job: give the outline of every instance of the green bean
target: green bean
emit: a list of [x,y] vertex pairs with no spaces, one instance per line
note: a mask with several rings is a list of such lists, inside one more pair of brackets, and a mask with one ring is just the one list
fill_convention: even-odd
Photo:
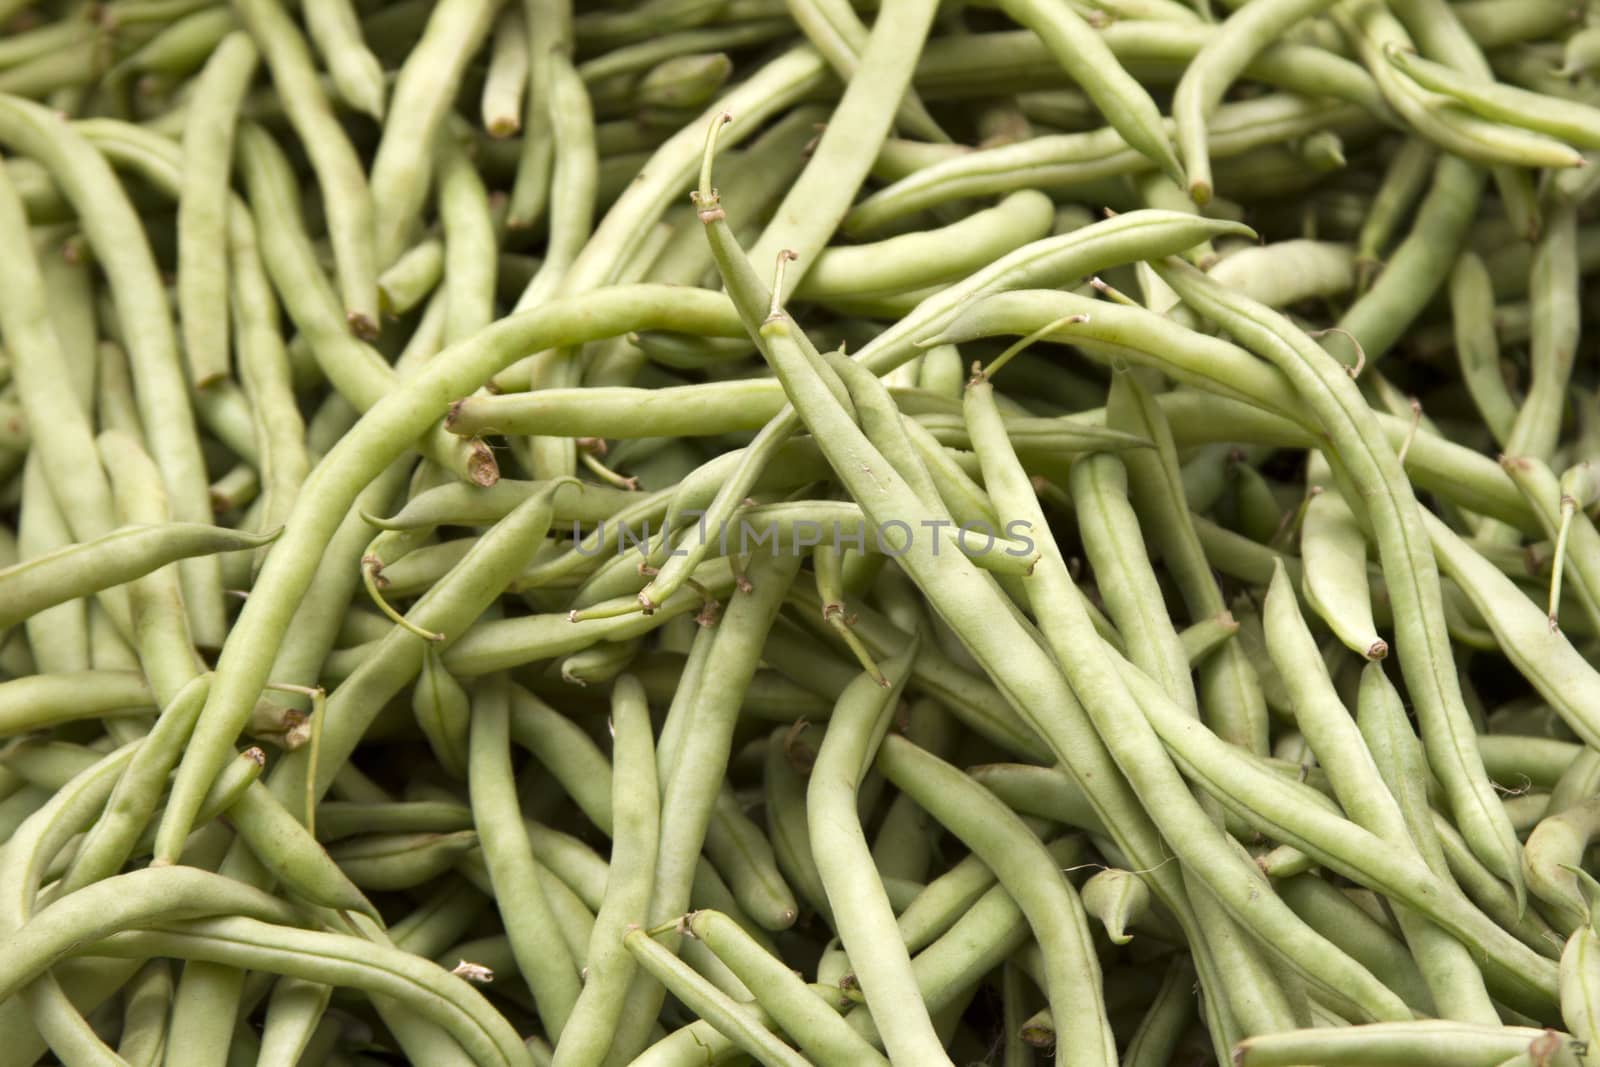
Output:
[[1545,913],[1559,931],[1566,935],[1588,923],[1588,908],[1577,877],[1567,869],[1580,863],[1589,840],[1600,831],[1600,807],[1590,799],[1540,821],[1528,837],[1523,859],[1524,872],[1531,892],[1546,906]]
[[[1178,250],[1220,233],[1239,231],[1235,224],[1209,222],[1188,214],[1144,211],[1125,214],[1090,227],[1024,247],[921,304],[917,310],[877,336],[857,357],[879,375],[911,358],[916,351],[913,341],[948,324],[967,300],[996,288],[1071,278],[1124,260],[1141,258],[1145,244]],[[737,474],[723,483],[707,512],[708,519],[726,516],[747,494],[769,451],[776,449],[799,423],[795,415],[773,421],[744,454]],[[706,547],[702,538],[700,545],[678,545],[688,556],[668,558],[654,581],[643,592],[653,598],[675,587],[672,583],[702,558]]]
[[469,785],[473,796],[474,821],[482,838],[497,901],[521,969],[533,993],[548,1034],[558,1038],[579,995],[578,970],[570,956],[556,948],[554,919],[534,873],[534,854],[519,822],[510,758],[510,693],[504,680],[490,679],[478,687],[471,732]]
[[[20,399],[35,413],[31,430],[38,446],[36,464],[49,473],[51,494],[60,504],[64,520],[79,541],[109,533],[116,526],[109,483],[97,465],[63,461],[86,454],[91,449],[91,432],[85,411],[71,402],[74,386],[58,335],[49,318],[43,278],[29,248],[22,206],[8,177],[0,170],[0,231],[19,252],[6,263],[6,285],[18,297],[7,303],[0,331],[12,355]],[[130,632],[125,594],[108,593],[104,601],[123,632]]]
[[[240,131],[239,147],[265,266],[285,299],[290,317],[317,342],[312,349],[320,365],[339,392],[359,410],[369,410],[398,380],[374,350],[349,335],[341,325],[337,300],[322,276],[305,233],[275,217],[280,213],[298,216],[295,186],[285,158],[270,137],[258,128],[249,126]],[[490,485],[499,476],[491,453],[480,442],[460,442],[437,429],[428,435],[426,449],[447,468],[459,472],[475,484]]]
[[729,886],[741,907],[765,929],[776,931],[789,929],[798,917],[798,905],[778,870],[773,850],[761,828],[744,813],[731,789],[725,786],[718,793],[705,841],[705,852]]
[[228,286],[227,205],[234,131],[240,103],[255,73],[259,57],[247,34],[235,31],[218,43],[196,84],[194,101],[185,114],[183,188],[179,200],[178,312],[191,382],[202,388],[228,375],[231,364],[228,345]]
[[481,121],[491,137],[500,138],[512,136],[521,130],[523,97],[527,87],[529,67],[528,34],[520,10],[513,6],[501,13],[495,21],[491,56],[481,98]]
[[44,972],[53,963],[82,942],[102,938],[120,930],[156,924],[162,921],[232,914],[265,922],[292,922],[296,914],[291,907],[263,892],[212,874],[186,867],[168,866],[113,876],[61,898],[40,910],[5,938],[13,962],[0,986],[7,997]]
[[225,1065],[235,1032],[239,998],[245,979],[243,972],[226,965],[200,961],[190,961],[185,964],[177,986],[168,1035],[168,1044],[175,1058],[182,1057],[186,1062]]
[[401,255],[379,275],[377,284],[382,310],[391,315],[404,315],[421,303],[435,288],[443,275],[444,263],[444,244],[438,237],[429,237],[416,244]]
[[1504,448],[1516,419],[1516,406],[1502,373],[1496,327],[1494,297],[1488,272],[1480,258],[1471,252],[1463,252],[1450,276],[1449,289],[1454,339],[1462,378],[1480,415],[1497,443]]
[[777,1025],[793,1036],[803,1052],[825,1063],[883,1064],[888,1062],[838,1017],[835,1009],[739,928],[730,918],[716,911],[698,910],[685,917],[689,934],[703,942],[728,964],[756,991],[757,999]]
[[308,1048],[327,1020],[326,1012],[332,993],[331,987],[294,978],[279,978],[273,985],[262,1030],[261,1049],[257,1062],[264,1067],[296,1064],[303,1054],[313,1055]]
[[[680,686],[683,703],[675,699],[658,748],[658,760],[664,753],[673,753],[662,774],[661,837],[657,850],[650,922],[665,922],[686,912],[695,868],[715,804],[719,784],[730,753],[734,722],[745,685],[753,674],[767,633],[801,560],[795,555],[757,556],[748,574],[752,590],[734,597],[716,628],[705,668],[718,682],[716,689],[700,689],[697,684]],[[654,1017],[660,991],[647,983],[637,976],[628,992],[628,1010],[617,1039],[617,1047],[630,1053],[645,1043],[641,1024]],[[698,701],[687,699],[698,692]]]
[[1195,309],[1219,322],[1278,366],[1292,381],[1333,442],[1334,464],[1359,489],[1375,532],[1381,562],[1394,604],[1402,667],[1416,699],[1430,763],[1444,781],[1454,811],[1475,851],[1517,888],[1517,843],[1494,799],[1475,749],[1469,746],[1470,727],[1450,659],[1437,573],[1432,554],[1422,546],[1419,519],[1427,516],[1417,505],[1397,459],[1391,455],[1352,379],[1300,331],[1259,304],[1224,293],[1193,272],[1170,261],[1161,273]]
[[1301,875],[1276,882],[1274,887],[1301,917],[1379,975],[1423,1016],[1436,1014],[1431,996],[1422,974],[1403,941],[1338,889],[1313,875]]
[[[1119,764],[1138,768],[1137,784],[1148,793],[1159,789],[1164,799],[1159,803],[1150,803],[1151,810],[1164,820],[1180,817],[1185,821],[1181,834],[1169,830],[1166,836],[1182,856],[1184,850],[1197,847],[1209,847],[1208,839],[1221,834],[1196,805],[1191,811],[1178,807],[1173,803],[1180,793],[1168,788],[1165,779],[1174,773],[1171,767],[1156,761],[1154,752],[1149,756],[1140,755],[1136,764],[1132,746],[1137,743],[1141,749],[1151,748],[1147,740],[1131,740],[1126,734],[1127,715],[1120,715],[1115,718],[1124,725],[1117,727],[1105,726],[1103,735],[1109,741],[1116,735],[1114,751],[1120,754]],[[1271,923],[1274,933],[1266,939],[1269,945],[1287,956],[1287,961],[1316,981],[1317,976],[1309,972],[1306,961],[1312,953],[1326,955],[1326,943],[1319,938],[1308,938],[1298,922],[1286,916],[1261,909],[1261,902],[1267,899],[1267,894],[1251,894],[1251,908],[1242,908],[1237,891],[1220,879],[1207,884],[1231,910],[1238,909],[1240,914],[1249,914],[1253,924]],[[1025,483],[1004,464],[1003,453],[990,450],[990,461],[994,469],[987,480],[993,493],[1003,477],[1007,488],[1005,497],[1010,507],[1023,514],[1032,509],[1037,515],[1037,504],[1022,494]],[[1367,1008],[1377,1014],[1393,1013],[1397,1010],[1386,1003],[1394,995],[1383,989],[1358,966],[1351,964],[1346,967],[1351,973],[1365,976],[1361,980],[1373,990],[1369,998],[1372,1007]],[[1086,655],[1081,653],[1075,657],[1062,655],[1063,663],[1076,672],[1087,673],[1092,660]],[[1235,863],[1238,857],[1225,844],[1210,862],[1215,865],[1220,862]],[[1116,693],[1115,674],[1110,677],[1096,681],[1095,691]],[[968,387],[969,403],[976,397],[981,403],[986,391],[981,385],[976,389]],[[1075,594],[1069,588],[1064,597],[1034,600],[1036,605],[1047,603],[1055,604]],[[1065,567],[1058,562],[1049,568],[1048,574],[1065,578]],[[1161,698],[1163,709],[1184,717],[1169,698]],[[1081,623],[1073,622],[1072,626],[1083,626],[1087,632],[1082,640],[1089,643],[1097,639],[1087,629],[1087,617]],[[1088,702],[1086,709],[1092,714],[1105,710],[1100,703]],[[1142,679],[1143,675],[1129,667],[1122,675],[1135,674]],[[1139,700],[1155,699],[1153,694],[1141,693]],[[1285,949],[1285,941],[1301,947],[1289,951]],[[1056,626],[1053,620],[1045,629],[1048,636]],[[1161,692],[1159,686],[1149,683],[1154,692]],[[1042,528],[1042,517],[1033,521]],[[1347,996],[1352,985],[1342,990]],[[1131,694],[1125,694],[1123,699],[1131,699]],[[982,414],[983,407],[973,409]],[[976,425],[993,425],[977,421]],[[1042,567],[1036,574],[1045,574]],[[1252,865],[1249,871],[1258,873]],[[1056,641],[1060,644],[1060,630]],[[998,442],[999,438],[989,437]]]
[[84,717],[143,712],[155,706],[153,695],[143,677],[134,671],[95,670],[68,674],[40,674],[0,682],[0,733],[15,734]]
[[105,79],[114,84],[123,80],[131,73],[177,76],[187,75],[200,68],[208,55],[237,25],[232,12],[217,6],[184,14],[163,27],[131,53],[106,72]]
[[[482,581],[485,573],[518,572],[532,552],[550,522],[549,494],[542,494],[529,501],[510,521],[497,525],[495,537],[486,536],[452,574],[473,576],[465,582]],[[379,688],[371,688],[351,700],[372,701],[354,736],[346,738],[342,725],[324,732],[325,747],[344,753],[332,763],[338,767],[384,701],[414,677],[421,664],[422,652],[413,635],[400,630],[385,639],[381,654],[362,663],[367,677],[383,678]],[[467,619],[476,617],[501,586],[491,580],[490,589],[462,590],[463,581],[444,582],[412,609],[413,623],[437,632],[463,628]],[[205,781],[207,770],[191,771],[188,778],[180,764],[179,781],[173,786],[179,795],[178,803],[170,804],[164,826],[170,821],[169,840],[181,840],[186,830],[181,823],[189,817],[182,791]],[[331,724],[340,722],[336,706],[345,702],[337,692],[328,715]],[[258,658],[252,669],[261,671],[262,683],[271,664]],[[324,512],[325,502],[313,511],[337,525],[338,517]],[[224,724],[222,746],[224,751],[232,745],[228,727]],[[274,555],[263,570],[263,579],[271,571]],[[331,528],[322,537],[324,546],[333,532]],[[292,605],[284,605],[285,615],[292,615]],[[277,625],[286,626],[290,619],[282,618]],[[253,598],[263,589],[259,580]],[[196,748],[191,744],[184,763]],[[336,732],[337,741],[328,736]]]
[[1372,661],[1387,656],[1388,644],[1376,633],[1366,576],[1366,543],[1355,515],[1341,495],[1326,460],[1314,453],[1307,471],[1311,494],[1305,507],[1300,544],[1305,567],[1301,586],[1307,602],[1347,647]]
[[625,675],[614,688],[612,710],[617,773],[613,780],[614,844],[606,888],[589,945],[586,981],[573,1009],[564,1040],[557,1043],[555,1062],[563,1066],[602,1063],[608,1050],[635,969],[618,929],[647,913],[655,868],[650,852],[658,833],[660,795],[658,791],[648,711],[636,681]]
[[1332,1029],[1310,1029],[1250,1037],[1236,1049],[1235,1059],[1243,1067],[1278,1067],[1305,1062],[1307,1056],[1328,1067],[1351,1067],[1380,1062],[1426,1062],[1428,1058],[1442,1059],[1462,1067],[1491,1067],[1526,1049],[1529,1043],[1542,1037],[1545,1032],[1537,1029],[1433,1020],[1372,1024]]
[[822,300],[847,295],[909,289],[962,278],[1007,253],[1046,236],[1054,212],[1047,198],[1032,189],[1011,194],[992,208],[972,214],[948,226],[864,245],[831,247],[819,253],[815,265],[794,288],[797,300]]
[[[1485,952],[1494,967],[1490,975],[1497,996],[1503,997],[1517,989],[1519,996],[1546,997],[1550,988],[1545,962],[1514,941],[1502,928],[1489,921],[1419,861],[1381,846],[1379,839],[1322,807],[1289,799],[1285,791],[1291,784],[1224,752],[1225,747],[1190,718],[1168,712],[1155,686],[1127,669],[1122,674],[1139,696],[1140,704],[1165,743],[1174,748],[1186,770],[1207,782],[1207,788],[1236,807],[1250,810],[1252,820],[1272,825],[1271,836],[1302,849],[1322,863],[1362,881],[1382,886],[1382,891],[1414,907],[1477,951]],[[1228,790],[1249,790],[1254,798],[1245,804],[1242,795],[1230,797]],[[1229,767],[1226,784],[1219,775],[1223,765]],[[1284,794],[1269,802],[1267,794]]]
[[520,1038],[480,995],[435,965],[381,944],[348,935],[296,929],[243,917],[230,917],[163,924],[146,931],[129,931],[92,944],[95,954],[165,955],[223,963],[335,984],[352,985],[378,995],[394,998],[421,1017],[446,1029],[479,1063],[524,1065],[532,1062]]
[[[1545,464],[1531,457],[1502,457],[1502,465],[1528,501],[1548,535],[1557,540],[1557,563],[1553,569],[1549,618],[1552,626],[1556,625],[1563,556],[1570,555],[1575,573],[1578,597],[1592,626],[1600,619],[1600,599],[1596,599],[1600,559],[1600,539],[1592,523],[1584,519],[1572,521],[1579,505]],[[1566,530],[1566,540],[1562,540],[1562,529]]]
[[347,839],[330,847],[329,854],[350,881],[363,890],[392,891],[411,889],[435,878],[454,867],[464,854],[478,846],[478,835],[471,829],[452,833],[413,833],[375,834]]
[[1600,730],[1591,720],[1591,695],[1600,677],[1563,635],[1551,632],[1547,618],[1510,580],[1428,512],[1423,512],[1424,525],[1444,572],[1458,584],[1494,634],[1503,652],[1572,730],[1593,746],[1600,737]]
[[1309,299],[1342,295],[1355,287],[1357,261],[1349,245],[1293,239],[1255,248],[1246,247],[1230,252],[1208,269],[1208,274],[1222,284],[1239,289],[1270,307],[1281,308]]
[[1331,0],[1279,0],[1275,3],[1252,5],[1229,17],[1186,68],[1173,99],[1173,116],[1176,121],[1178,146],[1188,178],[1187,187],[1197,203],[1204,205],[1213,196],[1206,147],[1206,122],[1218,107],[1231,82],[1239,76],[1257,52],[1304,20],[1319,14],[1330,5]]
[[[34,614],[25,623],[27,643],[39,670],[47,674],[87,670],[90,665],[85,605],[75,602]],[[71,534],[57,504],[37,451],[31,450],[21,477],[21,499],[26,505],[18,521],[17,551],[24,559],[59,549],[71,542]]]
[[1350,332],[1369,360],[1377,360],[1390,350],[1443,283],[1467,233],[1482,188],[1483,174],[1463,161],[1446,156],[1435,165],[1432,183],[1418,210],[1413,229],[1390,256],[1384,270],[1372,287],[1344,313],[1337,326]]
[[1128,926],[1143,919],[1148,912],[1150,899],[1148,889],[1138,877],[1130,872],[1112,868],[1093,875],[1082,887],[1081,894],[1084,908],[1100,920],[1113,944],[1125,944],[1132,940],[1132,935],[1126,931]]
[[[1412,820],[1407,820],[1397,798],[1391,796],[1374,760],[1366,751],[1360,733],[1340,701],[1294,603],[1292,588],[1281,565],[1274,576],[1265,611],[1269,651],[1291,690],[1297,722],[1328,773],[1339,801],[1355,822],[1417,859],[1424,859],[1422,850],[1413,839]],[[1397,920],[1418,961],[1439,1014],[1469,1021],[1492,1021],[1497,1015],[1462,945],[1407,908],[1395,910]],[[1429,865],[1436,875],[1443,874],[1437,864]]]
[[894,926],[894,914],[873,871],[865,837],[854,814],[860,781],[888,725],[887,717],[906,678],[917,647],[915,641],[881,666],[891,685],[887,690],[865,674],[840,695],[807,789],[807,817],[812,851],[836,924],[870,1004],[879,1002],[873,1014],[892,1059],[914,1054],[917,1062],[940,1062],[948,1060],[927,1016],[916,1009],[915,982],[908,954]]
[[374,202],[364,174],[347,137],[335,119],[324,92],[316,80],[306,43],[277,0],[244,0],[235,10],[261,51],[284,105],[284,110],[306,148],[329,214],[329,235],[334,248],[339,293],[350,328],[360,336],[376,336],[379,320],[376,282],[378,266],[374,234]]
[[196,524],[175,523],[158,526],[123,525],[103,536],[0,570],[0,594],[5,597],[6,609],[0,612],[0,627],[11,625],[40,610],[129,582],[175,561],[195,556],[251,549],[270,543],[274,534],[264,536]]
[[321,56],[341,99],[349,106],[380,121],[384,118],[386,87],[382,66],[363,41],[354,5],[345,0],[336,0],[330,3],[315,3],[303,6],[307,33]]
[[116,1051],[131,1067],[156,1067],[161,1063],[167,1037],[167,1018],[173,995],[173,982],[170,965],[165,960],[153,960],[143,966],[128,984],[125,1002],[122,1032]]
[[1031,29],[1073,81],[1084,89],[1107,120],[1126,140],[1180,186],[1186,185],[1183,170],[1161,123],[1159,112],[1145,90],[1121,67],[1112,52],[1077,14],[1065,6],[1047,5],[1031,0],[1003,0],[1001,7],[1009,16]]
[[1082,503],[1078,528],[1099,589],[1111,617],[1128,644],[1134,662],[1153,678],[1158,679],[1175,701],[1195,715],[1199,711],[1187,659],[1170,618],[1166,613],[1148,556],[1140,549],[1144,542],[1138,521],[1129,502],[1126,471],[1115,457],[1102,454],[1083,457],[1073,465],[1071,483],[1074,500]]
[[805,801],[806,782],[799,769],[792,763],[788,750],[789,730],[777,729],[769,736],[764,764],[763,789],[768,837],[773,846],[775,858],[788,883],[796,889],[807,904],[825,917],[832,913],[812,851],[806,822]]
[[1100,979],[1083,906],[1045,852],[1043,844],[1000,804],[952,767],[899,738],[886,738],[876,763],[886,776],[959,836],[981,856],[1020,905],[1044,950],[1048,974],[1047,989],[1056,1018],[1079,1036],[1092,1035],[1065,1054],[1074,1062],[1115,1062],[1115,1045],[1106,1018]]
[[717,1029],[768,1067],[803,1067],[808,1061],[744,1013],[736,1002],[704,980],[641,929],[635,928],[623,936],[623,944],[642,967]]
[[[550,109],[551,134],[555,147],[550,193],[550,235],[542,264],[516,301],[515,310],[533,308],[556,293],[569,291],[569,276],[592,231],[598,163],[594,142],[593,118],[588,98],[569,58],[550,52],[549,69],[544,76],[549,82],[544,105]],[[570,384],[558,381],[548,384]]]
[[1579,283],[1576,242],[1576,210],[1559,196],[1547,204],[1545,226],[1537,247],[1530,275],[1530,301],[1535,308],[1529,352],[1530,382],[1505,442],[1506,451],[1513,456],[1547,460],[1557,444],[1560,417],[1580,332]]
[[[1153,168],[1150,159],[1128,145],[1114,127],[1107,127],[1090,132],[1034,138],[1017,144],[975,151],[921,170],[864,199],[852,211],[845,224],[847,232],[862,233],[958,197],[1006,192],[1019,188],[1069,187],[1099,178],[1143,173]],[[1220,108],[1211,126],[1213,158],[1222,158],[1325,128],[1357,128],[1371,123],[1356,106],[1330,102],[1311,104],[1297,98],[1269,96]]]
[[1544,95],[1515,87],[1470,78],[1444,65],[1397,48],[1387,48],[1384,53],[1389,62],[1426,89],[1446,95],[1480,116],[1546,134],[1580,148],[1600,148],[1600,112],[1576,101],[1555,101]]
[[[923,0],[897,0],[880,11],[858,56],[860,62],[805,169],[792,185],[750,255],[758,263],[770,262],[781,250],[792,250],[799,258],[799,268],[787,278],[781,298],[792,293],[846,215],[847,211],[892,125],[896,111],[909,88],[913,70],[930,28],[936,5]],[[725,109],[738,114],[729,101]]]
[[494,320],[495,259],[483,253],[497,242],[487,191],[467,157],[446,131],[440,144],[437,201],[445,238],[444,290],[447,308],[443,344],[457,342],[488,326]]
[[1561,1001],[1561,1015],[1579,1041],[1592,1042],[1600,1032],[1596,1025],[1597,983],[1596,947],[1597,936],[1590,925],[1584,923],[1568,940],[1561,957],[1562,996]]

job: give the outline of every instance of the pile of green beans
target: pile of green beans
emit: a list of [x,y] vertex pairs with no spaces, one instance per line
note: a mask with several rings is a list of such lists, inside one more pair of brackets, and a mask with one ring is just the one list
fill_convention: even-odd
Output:
[[1031,1067],[1565,1067],[1600,1063],[1600,352],[1584,320],[1600,302],[1600,8],[1545,0],[0,0],[0,1067],[711,1067]]

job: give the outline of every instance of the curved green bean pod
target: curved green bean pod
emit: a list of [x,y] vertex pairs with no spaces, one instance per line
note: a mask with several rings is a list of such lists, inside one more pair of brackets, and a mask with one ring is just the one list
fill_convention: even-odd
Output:
[[1099,919],[1112,943],[1122,945],[1132,940],[1132,935],[1126,931],[1129,926],[1140,921],[1148,912],[1150,904],[1149,889],[1138,876],[1124,870],[1112,868],[1094,874],[1083,886],[1080,892],[1084,909]]
[[1258,52],[1304,20],[1316,16],[1332,4],[1332,0],[1271,0],[1267,3],[1250,3],[1228,17],[1187,66],[1173,97],[1172,112],[1176,128],[1176,139],[1188,179],[1187,188],[1197,204],[1205,205],[1213,195],[1207,144],[1207,123],[1231,85]]
[[1369,660],[1385,658],[1389,645],[1377,634],[1367,580],[1366,542],[1353,511],[1346,504],[1324,458],[1314,453],[1309,461],[1308,476],[1310,491],[1302,520],[1300,544],[1303,564],[1302,590],[1307,602],[1347,647]]
[[193,103],[186,109],[183,142],[184,163],[178,225],[179,251],[177,302],[182,336],[191,382],[202,388],[228,375],[230,369],[227,290],[229,282],[227,234],[227,213],[233,139],[240,105],[260,59],[247,33],[233,32],[218,43],[195,85]]
[[948,1059],[927,1015],[913,1006],[919,1003],[909,956],[895,929],[893,912],[871,863],[870,852],[855,812],[860,781],[888,726],[888,717],[905,682],[917,647],[915,642],[880,666],[890,686],[886,689],[865,673],[843,692],[834,711],[807,788],[807,819],[812,849],[841,939],[852,960],[869,1005],[879,1002],[873,1015],[892,1059],[910,1056],[918,1063],[941,1063]]
[[819,252],[815,264],[794,289],[796,299],[819,300],[865,293],[912,289],[967,276],[1013,250],[1047,236],[1054,218],[1054,207],[1044,195],[1031,189],[1011,194],[994,207],[974,213],[948,226],[863,245],[834,246]]
[[1285,373],[1332,441],[1331,464],[1358,489],[1376,536],[1380,559],[1394,606],[1401,664],[1416,703],[1429,761],[1444,782],[1454,812],[1473,848],[1488,865],[1516,888],[1521,885],[1517,840],[1495,798],[1476,750],[1448,643],[1437,566],[1423,541],[1426,513],[1417,503],[1397,457],[1388,448],[1353,380],[1331,357],[1279,314],[1228,293],[1185,265],[1169,259],[1159,272],[1195,310],[1220,323]]
[[[1039,137],[1011,145],[974,151],[919,170],[858,203],[844,222],[846,231],[864,233],[912,214],[965,196],[996,194],[1022,188],[1069,187],[1100,178],[1143,173],[1155,166],[1148,157],[1130,147],[1116,128],[1107,127],[1090,132]],[[1222,158],[1324,129],[1363,128],[1373,121],[1355,105],[1327,101],[1311,102],[1284,94],[1220,107],[1210,126],[1212,158]]]
[[994,869],[998,878],[1021,907],[1044,952],[1048,992],[1058,1025],[1072,1027],[1073,1047],[1062,1050],[1068,1063],[1116,1063],[1115,1043],[1105,1016],[1103,990],[1084,907],[1040,842],[1009,810],[953,767],[900,737],[886,737],[875,764],[889,779],[965,841]]
[[399,1001],[404,1008],[446,1029],[475,1062],[507,1067],[532,1067],[533,1060],[511,1025],[469,984],[428,961],[380,943],[348,935],[299,929],[243,917],[168,922],[146,931],[127,931],[80,948],[96,955],[165,956],[221,963],[336,985],[346,985]]
[[1186,184],[1183,169],[1171,145],[1158,110],[1145,89],[1125,71],[1097,33],[1067,5],[1048,4],[1035,0],[1001,0],[1000,7],[1010,16],[1033,31],[1073,81],[1083,89],[1122,137],[1181,187]]
[[111,714],[141,712],[156,707],[156,701],[145,679],[136,671],[96,670],[63,674],[37,674],[0,682],[0,735],[22,733],[62,722]]
[[521,971],[531,989],[548,1034],[558,1039],[579,995],[578,967],[568,954],[559,950],[555,921],[535,874],[533,849],[522,828],[511,765],[510,700],[509,681],[497,676],[486,680],[476,689],[472,721],[468,782],[473,802],[475,824],[482,840],[490,878]]
[[1550,630],[1547,617],[1514,583],[1433,515],[1423,511],[1424,526],[1443,571],[1456,581],[1493,633],[1503,652],[1572,730],[1592,746],[1600,747],[1600,722],[1595,715],[1595,694],[1600,691],[1600,675],[1561,633]]
[[799,257],[798,266],[785,280],[779,298],[786,299],[813,265],[846,214],[893,124],[896,112],[909,87],[917,60],[930,29],[937,5],[929,0],[892,0],[880,10],[859,56],[859,64],[808,163],[784,197],[774,217],[750,252],[755,263],[768,263],[783,250],[791,250]]
[[637,682],[625,674],[614,687],[612,709],[616,773],[613,777],[613,847],[606,887],[589,944],[586,979],[571,1014],[564,1040],[557,1043],[554,1062],[562,1067],[583,1067],[604,1062],[635,968],[622,940],[621,930],[648,913],[654,873],[652,852],[659,830],[660,799],[648,710]]
[[309,37],[319,53],[341,99],[348,105],[381,122],[384,118],[386,87],[383,67],[364,42],[354,5],[347,0],[331,0],[331,2],[304,4],[302,8]]
[[1447,154],[1441,156],[1434,167],[1432,183],[1419,208],[1411,231],[1391,255],[1374,284],[1339,318],[1338,328],[1354,338],[1369,360],[1379,361],[1396,343],[1444,283],[1473,222],[1484,181],[1483,171],[1465,160]]
[[739,1004],[713,986],[642,930],[635,928],[623,936],[623,943],[640,965],[701,1017],[767,1067],[808,1067],[809,1061],[740,1009]]
[[1230,252],[1206,270],[1210,276],[1228,287],[1240,289],[1268,307],[1283,308],[1309,299],[1335,297],[1350,292],[1355,286],[1358,259],[1348,244],[1302,240],[1290,240],[1257,247],[1246,247]]
[[253,549],[272,542],[277,532],[261,535],[214,526],[184,523],[157,525],[131,525],[118,528],[102,536],[0,570],[0,628],[12,625],[40,610],[129,582],[177,560],[212,554]]
[[288,117],[309,155],[327,210],[340,296],[350,328],[361,337],[377,336],[379,317],[373,197],[363,168],[317,80],[306,42],[278,0],[240,0],[234,9],[260,49]]
[[1600,148],[1600,110],[1577,101],[1553,99],[1549,96],[1513,86],[1473,79],[1443,64],[1430,60],[1397,46],[1385,47],[1384,56],[1389,62],[1425,88],[1448,96],[1482,117],[1542,133],[1581,148]]
[[184,866],[154,867],[114,876],[61,897],[37,912],[4,940],[10,962],[0,982],[0,1000],[12,995],[80,943],[106,937],[118,931],[172,920],[227,915],[246,917],[265,922],[292,924],[298,919],[293,907],[262,891],[207,872]]
[[1547,906],[1546,913],[1558,930],[1566,934],[1588,924],[1589,910],[1575,874],[1569,869],[1578,867],[1591,839],[1600,834],[1600,800],[1591,799],[1541,820],[1529,835],[1524,851],[1523,866],[1529,890]]
[[1234,1058],[1239,1067],[1286,1067],[1312,1060],[1327,1067],[1364,1067],[1376,1063],[1425,1062],[1431,1058],[1466,1067],[1492,1067],[1525,1051],[1531,1043],[1542,1038],[1547,1031],[1526,1027],[1511,1027],[1436,1020],[1423,1020],[1321,1029],[1315,1028],[1249,1037],[1235,1049]]

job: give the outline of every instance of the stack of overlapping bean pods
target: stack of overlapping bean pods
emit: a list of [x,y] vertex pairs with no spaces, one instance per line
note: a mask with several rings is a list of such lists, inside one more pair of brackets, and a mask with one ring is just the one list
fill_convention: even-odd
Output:
[[981,1064],[1504,1067],[1600,1063],[1600,567],[1600,365],[1580,323],[1600,300],[1600,12],[1562,0],[0,0],[0,1066],[262,1067]]

